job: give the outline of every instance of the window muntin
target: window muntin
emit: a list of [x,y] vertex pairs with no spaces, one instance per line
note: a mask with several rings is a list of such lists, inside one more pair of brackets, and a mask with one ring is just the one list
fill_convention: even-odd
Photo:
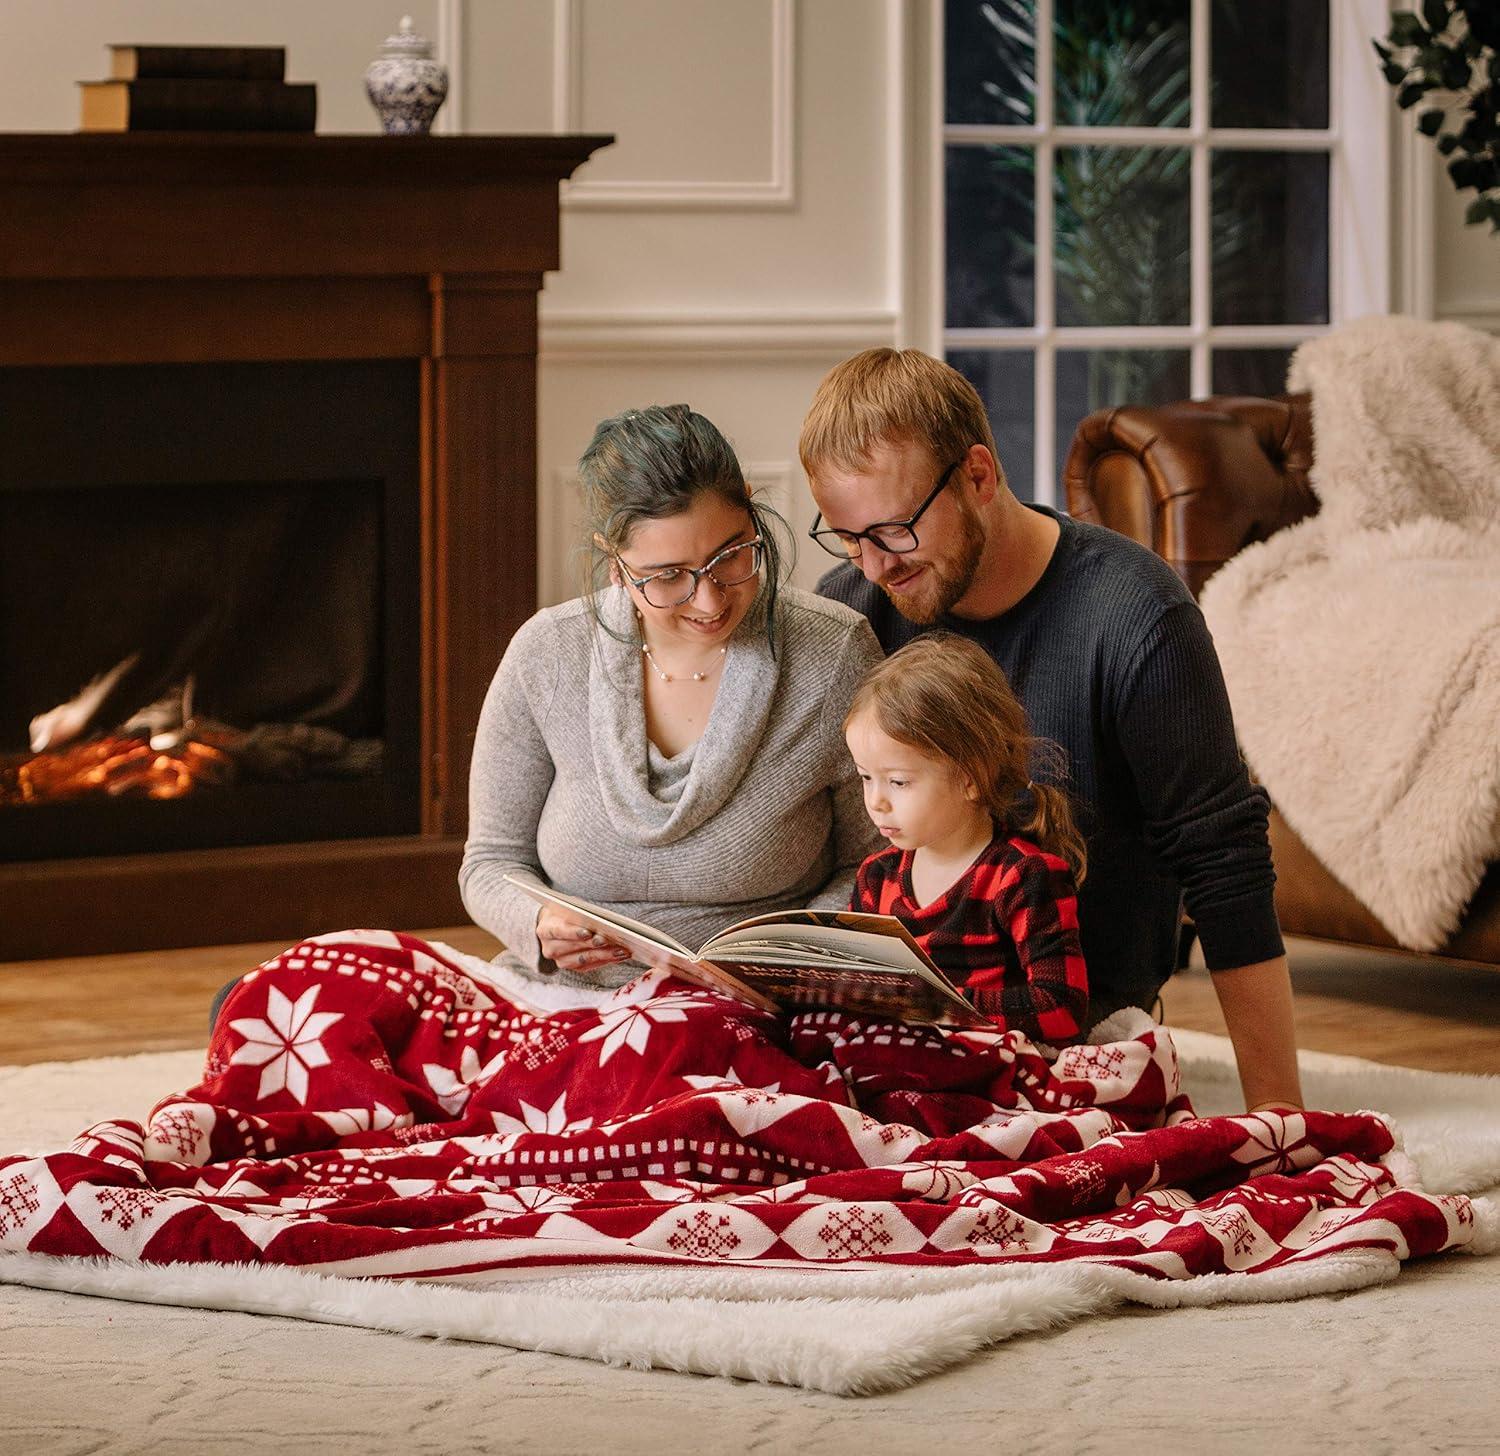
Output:
[[1361,65],[1360,31],[1374,0],[1083,0],[947,0],[941,25],[945,284],[941,348],[985,398],[1013,487],[1021,496],[1055,502],[1063,457],[1079,419],[1093,407],[1247,389],[1275,393],[1290,350],[1341,316],[1388,307],[1387,239],[1367,242],[1376,199],[1353,200],[1347,177],[1352,162],[1384,187],[1383,112],[1362,128],[1349,125],[1349,108],[1373,105],[1361,78],[1341,85],[1339,66]]

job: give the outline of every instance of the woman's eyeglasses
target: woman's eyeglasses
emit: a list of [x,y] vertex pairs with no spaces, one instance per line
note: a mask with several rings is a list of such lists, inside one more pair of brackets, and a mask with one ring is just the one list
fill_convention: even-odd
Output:
[[627,580],[642,593],[649,604],[662,608],[685,604],[696,595],[700,580],[706,576],[722,590],[748,581],[760,572],[763,555],[763,539],[758,536],[749,541],[726,548],[700,568],[674,567],[637,578],[617,554],[614,559]]
[[861,540],[869,540],[881,551],[891,554],[906,554],[916,549],[918,540],[915,530],[916,524],[949,482],[962,461],[956,461],[945,470],[929,494],[912,515],[904,521],[875,523],[862,531],[849,531],[819,526],[822,513],[818,513],[808,534],[828,553],[844,559],[857,560],[861,556]]

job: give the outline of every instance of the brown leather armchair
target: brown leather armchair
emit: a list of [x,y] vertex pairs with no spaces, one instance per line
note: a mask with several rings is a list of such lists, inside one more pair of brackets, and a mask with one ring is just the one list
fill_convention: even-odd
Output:
[[[1195,596],[1212,573],[1240,549],[1317,512],[1319,503],[1307,484],[1314,444],[1307,394],[1270,398],[1218,397],[1157,407],[1124,406],[1095,412],[1082,421],[1071,447],[1064,472],[1068,510],[1076,518],[1109,526],[1153,549],[1178,572]],[[1284,930],[1298,935],[1380,949],[1401,949],[1380,922],[1324,868],[1273,809],[1269,834],[1277,873],[1276,904]],[[1470,904],[1460,929],[1437,954],[1452,959],[1500,967],[1500,864],[1493,863]]]

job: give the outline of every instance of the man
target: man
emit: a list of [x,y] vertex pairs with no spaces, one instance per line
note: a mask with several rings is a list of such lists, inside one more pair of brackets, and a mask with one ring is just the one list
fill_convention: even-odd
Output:
[[1300,1106],[1289,974],[1275,912],[1265,796],[1251,784],[1239,755],[1221,671],[1202,616],[1180,580],[1154,554],[1119,534],[1019,502],[1007,486],[981,399],[960,373],[916,350],[874,349],[843,362],[822,381],[804,424],[799,450],[820,513],[811,532],[820,545],[846,559],[819,582],[819,591],[864,613],[888,653],[929,627],[942,626],[978,641],[1006,672],[1038,735],[1061,747],[1090,856],[1080,898],[1080,926],[1094,1022],[1125,1005],[1151,1006],[1174,966],[1182,903],[1193,917],[1236,1053],[1248,1109]]

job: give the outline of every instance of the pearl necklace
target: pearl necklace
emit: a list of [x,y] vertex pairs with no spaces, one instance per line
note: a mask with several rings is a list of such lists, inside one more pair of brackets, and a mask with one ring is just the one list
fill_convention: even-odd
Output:
[[[642,641],[642,650],[646,660],[660,680],[669,684],[680,679],[663,671],[657,663],[648,644]],[[693,682],[703,682],[715,668],[705,670],[693,672],[690,676]],[[716,667],[720,665],[727,652],[727,644],[719,647],[719,662],[713,665]]]

